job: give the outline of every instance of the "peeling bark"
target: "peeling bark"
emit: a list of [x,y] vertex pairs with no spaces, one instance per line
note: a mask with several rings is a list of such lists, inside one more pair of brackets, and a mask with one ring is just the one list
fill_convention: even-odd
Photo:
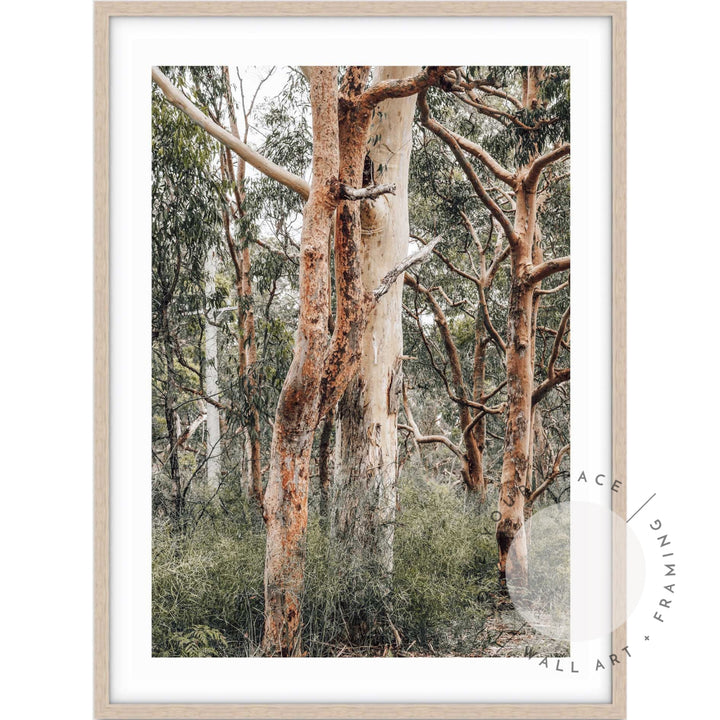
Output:
[[[393,545],[396,501],[397,461],[397,415],[402,384],[402,282],[393,285],[369,316],[362,343],[362,352],[356,377],[351,380],[339,406],[338,413],[331,535],[335,556],[343,559],[342,568],[348,572],[371,573],[380,580],[388,581],[393,569]],[[360,250],[361,274],[365,292],[372,292],[391,269],[407,256],[409,232],[407,188],[412,126],[416,96],[400,99],[388,99],[378,105],[364,138],[357,168],[361,182],[366,156],[371,173],[366,172],[366,182],[372,177],[375,183],[396,185],[396,193],[361,203],[362,242]],[[399,79],[418,76],[419,67],[388,67],[380,69],[375,87],[390,87]]]
[[[511,267],[512,275],[508,319],[507,366],[507,396],[508,412],[506,426],[499,504],[500,517],[496,530],[499,553],[499,570],[503,582],[509,572],[519,585],[527,582],[527,551],[524,532],[524,500],[529,464],[534,360],[532,349],[533,286],[528,284],[526,275],[530,262],[530,249],[522,237],[511,253]],[[524,225],[525,216],[524,199],[519,192],[517,216]],[[514,541],[513,554],[509,550]]]
[[[570,155],[570,145],[563,142],[540,156],[538,147],[525,165],[512,172],[503,167],[483,148],[450,131],[431,117],[425,94],[421,93],[419,103],[422,123],[448,145],[478,197],[501,228],[509,244],[511,263],[511,284],[508,319],[508,337],[505,346],[507,373],[507,417],[498,509],[500,516],[496,529],[499,557],[498,567],[502,582],[511,573],[515,582],[521,585],[527,582],[527,547],[524,524],[525,506],[531,461],[532,417],[533,402],[553,385],[569,377],[569,371],[558,371],[536,390],[534,386],[534,336],[537,305],[536,293],[543,279],[570,266],[570,257],[553,259],[543,262],[536,249],[533,257],[533,244],[537,236],[537,188],[542,171],[550,164]],[[464,153],[469,153],[484,165],[487,170],[515,192],[515,217],[513,223],[492,197]],[[522,76],[522,99],[514,103],[518,108],[533,109],[537,106],[539,86],[544,76],[544,67],[533,66],[524,69]],[[493,109],[473,103],[483,112]],[[488,324],[487,329],[496,340],[492,327]]]
[[318,454],[318,468],[320,491],[320,514],[322,518],[327,518],[330,510],[330,505],[332,481],[332,475],[330,466],[331,458],[331,438],[335,421],[335,413],[333,409],[326,417],[323,423],[319,441]]
[[329,299],[327,285],[328,251],[327,239],[336,204],[332,189],[338,174],[337,73],[336,67],[314,67],[308,69],[313,122],[313,175],[309,198],[304,209],[300,256],[300,317],[292,362],[281,392],[276,413],[264,510],[267,529],[265,568],[265,619],[263,650],[265,655],[297,655],[301,654],[300,639],[308,501],[309,469],[314,431],[319,422],[320,385],[323,371]]

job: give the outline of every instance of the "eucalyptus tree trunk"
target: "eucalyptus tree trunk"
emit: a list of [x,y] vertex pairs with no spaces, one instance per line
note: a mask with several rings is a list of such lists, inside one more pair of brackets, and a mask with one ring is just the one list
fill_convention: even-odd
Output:
[[265,616],[263,651],[265,655],[298,655],[301,651],[301,619],[308,510],[309,472],[314,432],[320,420],[319,398],[326,349],[327,315],[329,301],[327,284],[328,250],[327,240],[335,207],[331,184],[336,181],[338,169],[337,75],[335,67],[308,68],[313,119],[313,177],[309,197],[304,209],[300,257],[300,315],[292,362],[279,397],[271,448],[269,475],[263,507],[267,530],[264,582],[265,594]]
[[[336,557],[342,558],[341,567],[348,572],[372,573],[372,577],[389,579],[393,569],[393,547],[396,505],[397,455],[397,416],[402,385],[402,283],[396,283],[370,314],[363,338],[362,353],[358,373],[350,383],[338,407],[335,473],[332,498],[331,539]],[[362,234],[361,273],[366,290],[370,292],[395,265],[407,256],[409,232],[408,207],[408,176],[416,96],[385,100],[376,107],[368,132],[365,183],[396,183],[396,193],[361,203]],[[380,69],[376,82],[409,77],[418,72],[419,67],[387,67]]]
[[[480,402],[485,400],[486,355],[490,341],[490,337],[485,330],[480,303],[476,309],[475,336],[475,343],[473,361],[473,401]],[[469,434],[475,447],[476,459],[475,475],[473,484],[471,488],[479,492],[480,500],[484,505],[487,497],[487,481],[484,473],[483,462],[486,440],[486,418],[483,413]]]
[[[211,399],[217,402],[219,393],[218,379],[217,327],[215,313],[213,306],[216,286],[215,277],[217,270],[217,255],[214,249],[210,249],[206,261],[205,269],[206,275],[205,294],[208,305],[205,338],[205,387],[206,395]],[[206,460],[207,482],[211,490],[217,489],[220,479],[221,462],[220,441],[220,417],[218,407],[210,402],[206,402],[207,426],[206,449]]]
[[[537,224],[537,189],[540,171],[534,171],[536,156],[515,175],[516,208],[511,247],[511,284],[508,315],[508,338],[506,350],[507,378],[507,416],[498,510],[500,515],[496,528],[499,557],[498,565],[501,582],[505,583],[509,574],[515,585],[522,586],[527,585],[527,567],[528,544],[525,528],[525,501],[529,491],[533,446],[533,406],[536,318],[538,302],[535,290],[543,280],[533,276],[535,260],[542,264],[539,230]],[[543,75],[543,69],[536,66],[525,68],[523,75],[522,104],[525,109],[535,108],[538,87]]]
[[527,270],[532,267],[531,256],[531,244],[522,232],[524,223],[535,222],[534,213],[527,207],[525,192],[518,190],[515,228],[519,230],[518,241],[511,250],[511,284],[508,315],[508,336],[506,352],[507,366],[507,415],[499,503],[498,508],[500,516],[496,530],[499,553],[499,573],[504,583],[508,573],[519,584],[525,584],[527,576],[527,549],[524,521],[524,501],[530,460],[532,429],[532,395],[534,387],[533,322],[534,285],[527,278]]

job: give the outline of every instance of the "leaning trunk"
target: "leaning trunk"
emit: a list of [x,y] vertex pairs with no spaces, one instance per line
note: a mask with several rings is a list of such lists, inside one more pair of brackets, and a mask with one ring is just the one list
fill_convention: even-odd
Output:
[[[359,371],[348,387],[338,409],[336,456],[331,534],[336,557],[342,558],[342,570],[351,573],[370,574],[385,584],[393,571],[393,547],[396,500],[397,460],[397,416],[402,374],[402,283],[397,283],[370,314],[364,336]],[[364,286],[370,293],[389,270],[407,255],[409,232],[408,209],[408,174],[412,137],[412,126],[416,96],[384,101],[377,106],[368,134],[365,183],[396,183],[396,195],[386,195],[374,201],[364,202],[361,212],[362,234],[361,269]],[[414,67],[388,67],[380,70],[378,80],[407,77],[419,71]]]

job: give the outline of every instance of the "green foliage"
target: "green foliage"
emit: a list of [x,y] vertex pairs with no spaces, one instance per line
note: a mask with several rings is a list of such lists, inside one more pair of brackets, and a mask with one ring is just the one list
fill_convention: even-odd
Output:
[[[489,610],[488,597],[497,591],[494,552],[494,527],[487,509],[483,510],[461,492],[419,477],[405,479],[400,489],[400,506],[395,542],[395,577],[388,591],[376,577],[349,577],[336,571],[336,561],[331,557],[327,529],[316,515],[310,518],[307,543],[306,587],[303,605],[303,647],[309,656],[333,656],[343,652],[378,654],[472,654],[481,651],[480,639]],[[231,516],[200,523],[193,532],[181,537],[159,522],[153,531],[153,655],[205,657],[257,655],[263,625],[263,593],[264,529],[237,505]]]
[[178,656],[192,658],[222,656],[227,646],[227,642],[222,634],[217,630],[206,625],[198,625],[185,632],[176,632],[171,634],[169,638],[169,645],[171,649],[167,656]]
[[190,534],[182,536],[172,532],[168,525],[156,523],[153,533],[153,655],[158,656],[179,655],[178,637],[187,637],[197,627],[209,627],[226,641],[213,640],[211,649],[214,653],[226,655],[251,655],[255,652],[262,634],[263,595],[264,532],[240,515],[234,520],[204,522]]
[[473,654],[488,612],[488,604],[480,601],[483,588],[496,585],[494,527],[489,517],[489,507],[483,512],[460,491],[422,479],[407,479],[402,488],[401,511],[396,532],[395,551],[394,604],[396,623],[402,635],[416,641],[421,648],[432,649],[439,654]]

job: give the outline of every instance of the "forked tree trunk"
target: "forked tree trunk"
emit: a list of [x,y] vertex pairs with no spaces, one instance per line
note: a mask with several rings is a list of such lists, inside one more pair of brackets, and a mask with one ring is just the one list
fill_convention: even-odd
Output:
[[[313,435],[319,423],[341,399],[349,381],[357,372],[368,315],[384,295],[395,288],[396,282],[409,267],[426,259],[434,243],[389,269],[377,286],[369,288],[361,270],[361,229],[357,199],[378,196],[389,191],[384,187],[360,190],[368,130],[373,108],[386,99],[412,96],[441,78],[450,68],[443,66],[431,67],[411,78],[377,84],[365,91],[369,68],[354,66],[348,68],[339,94],[336,67],[307,67],[313,123],[313,174],[309,190],[305,181],[264,158],[206,116],[166,79],[158,67],[152,70],[153,78],[170,100],[207,131],[253,165],[308,198],[304,208],[300,253],[300,313],[292,361],[281,391],[274,426],[268,482],[263,510],[267,528],[265,568],[265,623],[262,652],[267,655],[299,654],[309,471]],[[333,336],[327,345],[328,291],[328,235],[336,208],[335,255],[336,316]],[[409,152],[409,148],[397,147],[398,153]],[[401,197],[406,194],[406,184],[402,186]]]
[[[397,415],[402,384],[402,282],[395,284],[370,314],[364,336],[359,371],[348,387],[338,409],[335,469],[331,523],[331,539],[336,557],[342,558],[341,567],[348,572],[372,573],[375,578],[388,580],[393,570],[393,547],[395,520],[397,468]],[[367,136],[367,154],[374,183],[396,183],[396,192],[362,204],[361,215],[362,232],[361,271],[366,291],[371,292],[385,275],[407,255],[409,232],[408,207],[408,176],[416,95],[405,98],[385,100],[376,107]],[[418,73],[419,67],[386,67],[379,70],[376,81],[405,78]]]

